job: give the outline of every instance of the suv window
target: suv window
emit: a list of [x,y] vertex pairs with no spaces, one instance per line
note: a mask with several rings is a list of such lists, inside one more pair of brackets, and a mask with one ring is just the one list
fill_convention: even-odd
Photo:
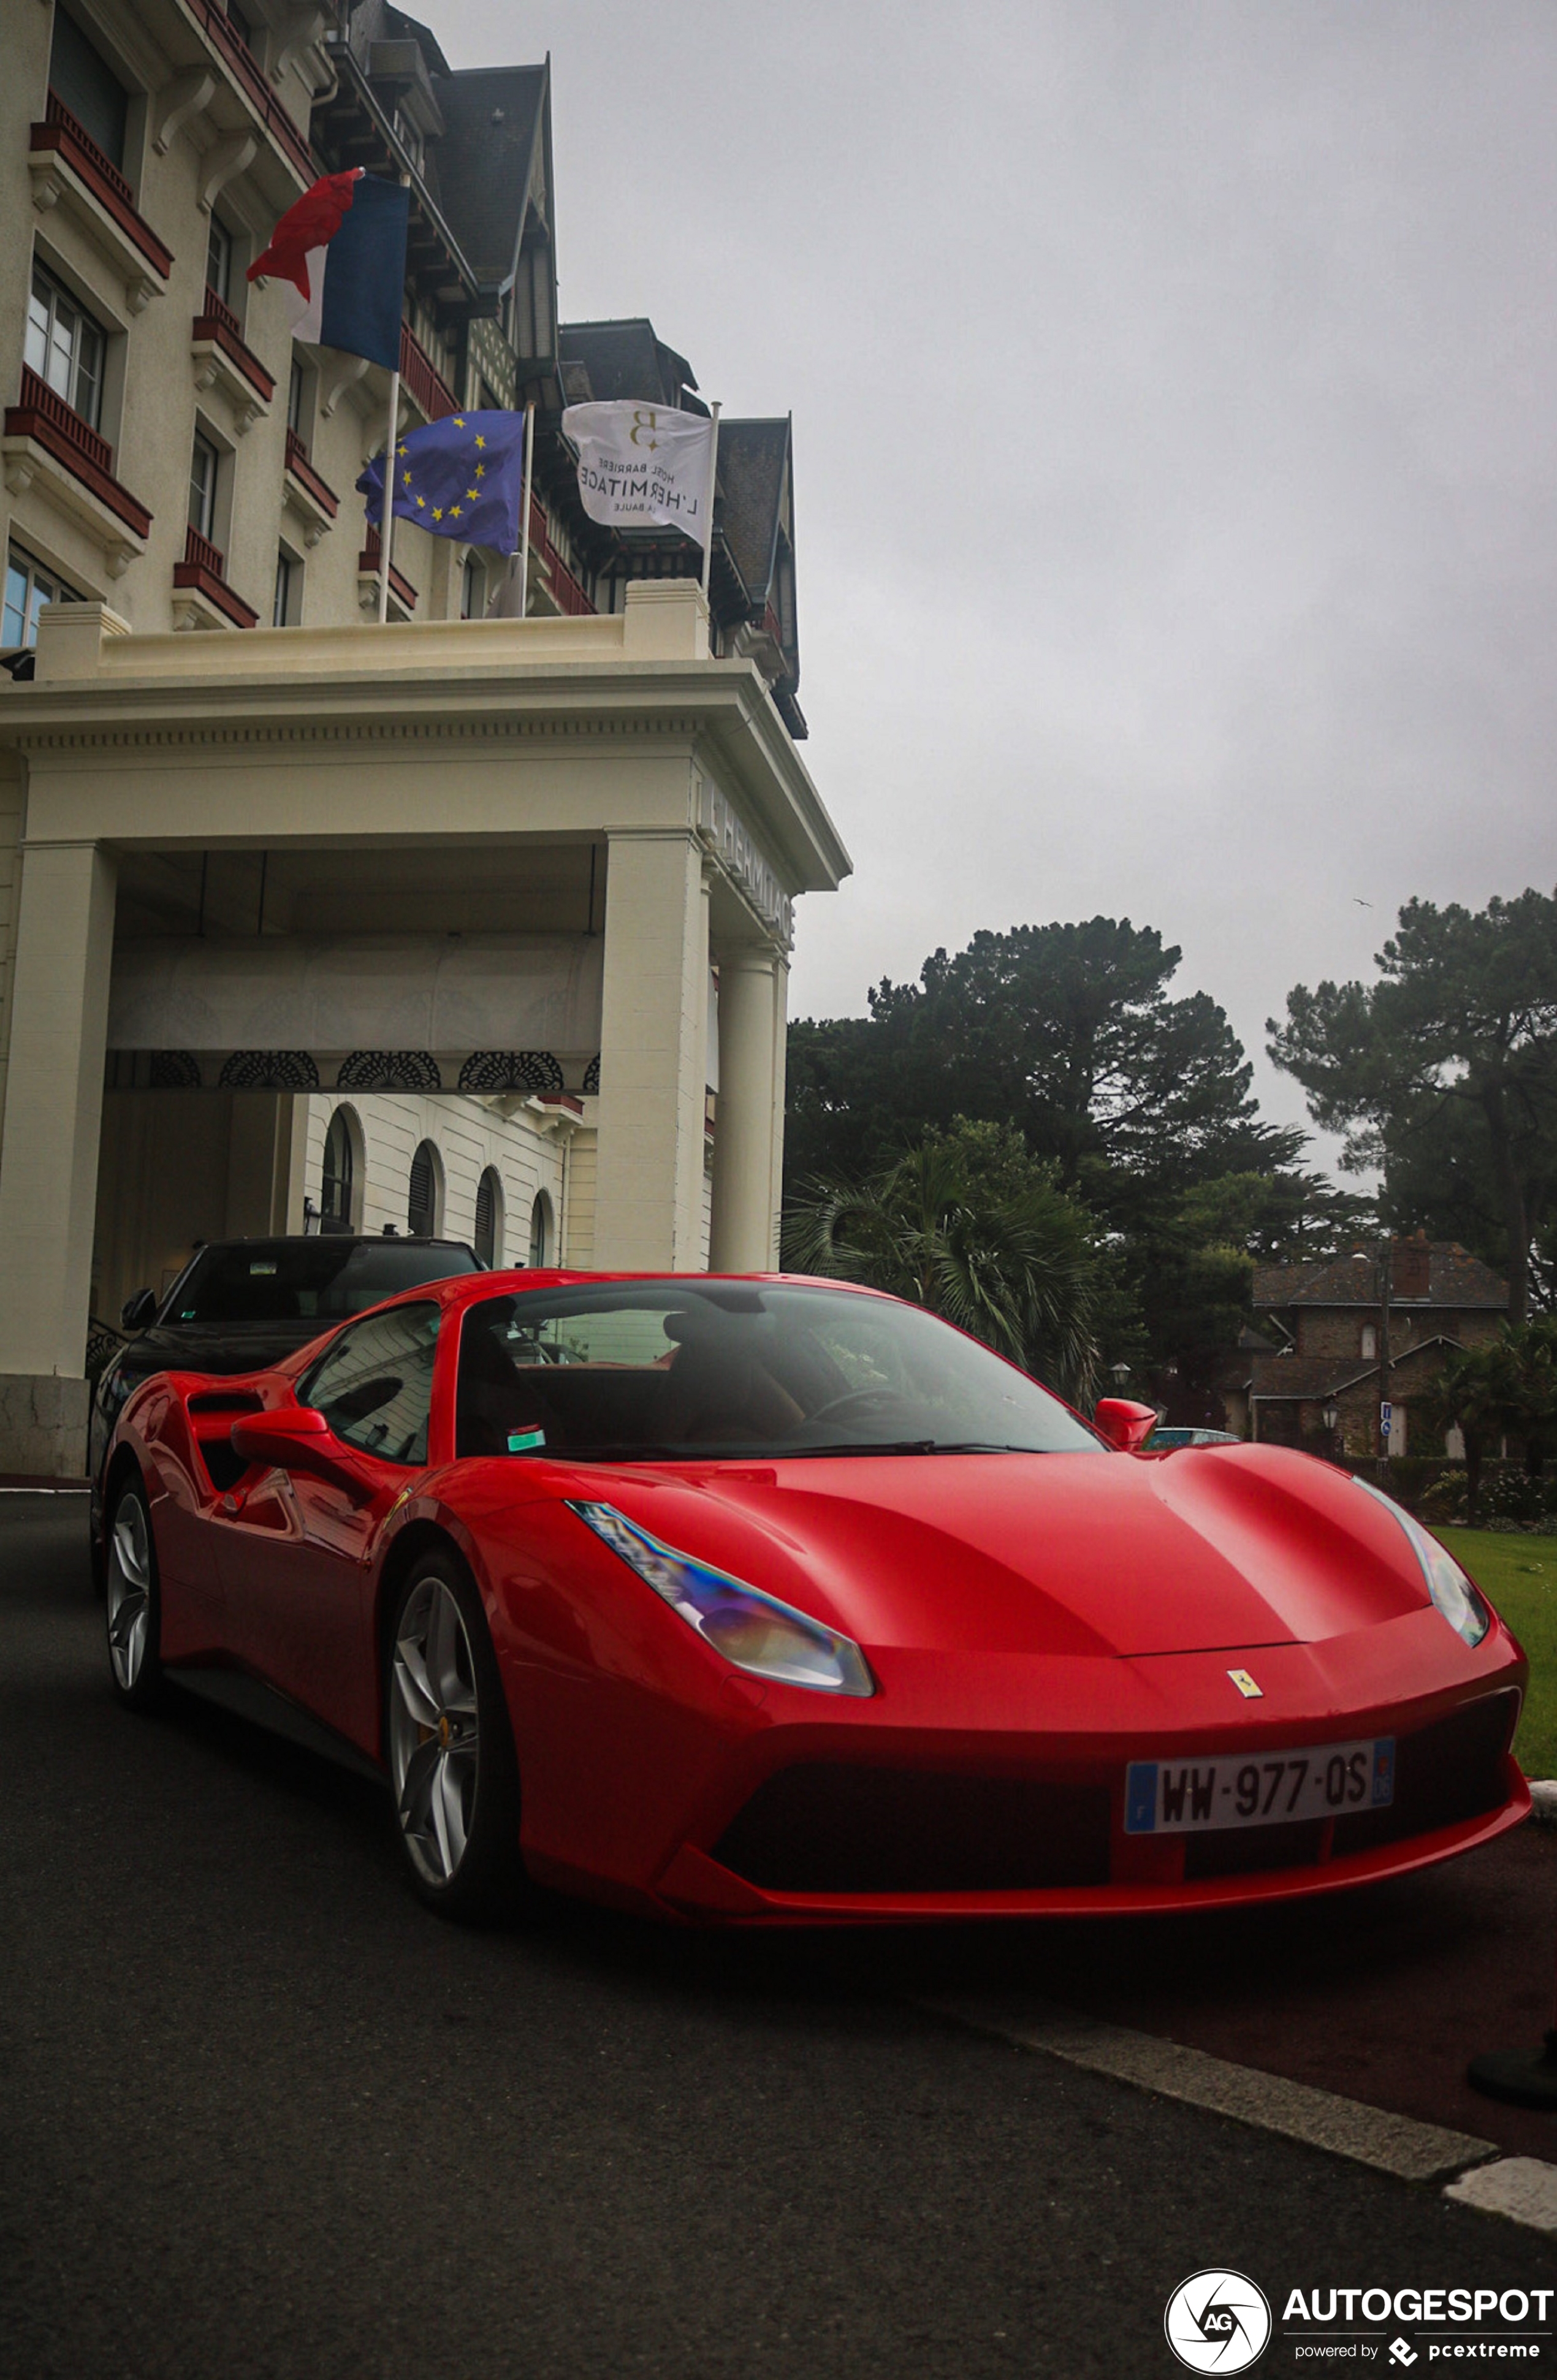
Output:
[[179,1283],[161,1319],[171,1325],[339,1320],[361,1312],[407,1289],[478,1269],[473,1252],[459,1243],[413,1243],[384,1239],[361,1243],[327,1237],[215,1245],[203,1252]]
[[415,1304],[372,1316],[339,1333],[299,1390],[299,1400],[322,1413],[335,1436],[350,1446],[391,1463],[419,1467],[427,1462],[427,1439],[440,1309],[433,1304]]

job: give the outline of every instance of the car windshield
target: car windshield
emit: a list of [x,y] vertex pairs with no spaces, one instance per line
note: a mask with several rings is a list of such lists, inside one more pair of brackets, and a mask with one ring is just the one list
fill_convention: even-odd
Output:
[[667,1280],[511,1293],[473,1305],[463,1317],[457,1384],[456,1440],[459,1454],[647,1460],[985,1451],[1102,1451],[1095,1435],[1039,1383],[922,1309],[846,1291],[797,1285]]
[[473,1253],[460,1244],[382,1240],[365,1243],[312,1237],[212,1245],[200,1256],[174,1295],[161,1320],[169,1325],[325,1322],[349,1318],[406,1289],[478,1269]]

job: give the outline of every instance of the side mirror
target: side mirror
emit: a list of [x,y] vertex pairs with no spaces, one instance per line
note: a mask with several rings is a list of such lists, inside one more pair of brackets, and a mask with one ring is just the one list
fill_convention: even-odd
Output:
[[1133,1452],[1140,1449],[1155,1427],[1159,1417],[1155,1408],[1124,1399],[1107,1398],[1099,1402],[1094,1412],[1094,1426],[1109,1444],[1119,1451]]
[[125,1331],[133,1333],[146,1329],[154,1318],[157,1307],[156,1294],[149,1286],[136,1293],[126,1301],[121,1310],[121,1326]]
[[235,1451],[246,1463],[289,1471],[302,1471],[340,1483],[359,1484],[347,1451],[340,1447],[322,1412],[302,1405],[287,1407],[242,1416],[232,1423],[230,1437]]

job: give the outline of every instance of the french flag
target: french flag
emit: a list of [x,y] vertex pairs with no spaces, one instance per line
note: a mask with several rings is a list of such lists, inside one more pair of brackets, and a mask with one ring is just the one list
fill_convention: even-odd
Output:
[[398,369],[408,227],[409,190],[404,186],[368,176],[360,167],[321,178],[277,223],[268,247],[247,270],[249,282],[270,276],[286,284],[292,333],[297,339],[360,356],[392,371]]

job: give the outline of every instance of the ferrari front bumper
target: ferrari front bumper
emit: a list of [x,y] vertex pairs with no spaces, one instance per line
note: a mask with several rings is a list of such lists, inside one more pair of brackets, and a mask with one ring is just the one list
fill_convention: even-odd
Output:
[[657,1896],[667,1914],[693,1922],[751,1925],[901,1924],[996,1919],[1126,1916],[1235,1907],[1353,1888],[1423,1868],[1488,1843],[1527,1818],[1531,1806],[1528,1786],[1512,1757],[1504,1760],[1503,1799],[1490,1812],[1384,1845],[1293,1865],[1191,1879],[1182,1874],[1184,1837],[1174,1838],[1179,1870],[1099,1885],[1009,1890],[839,1893],[782,1891],[758,1887],[688,1843],[681,1847],[658,1880]]
[[[974,1917],[1102,1915],[1231,1906],[1342,1888],[1431,1864],[1492,1839],[1528,1815],[1529,1792],[1510,1751],[1526,1682],[1523,1660],[1507,1636],[1451,1685],[1445,1679],[1440,1640],[1415,1619],[1396,1624],[1390,1648],[1265,1647],[1248,1653],[1269,1692],[1227,1716],[1229,1652],[1113,1664],[1108,1713],[1091,1703],[1101,1664],[1076,1665],[1072,1706],[1044,1729],[1012,1729],[1013,1709],[948,1712],[947,1677],[939,1680],[940,1726],[902,1725],[918,1663],[891,1678],[879,1702],[829,1714],[832,1725],[758,1725],[658,1871],[651,1888],[659,1905],[687,1919],[729,1923],[907,1921]],[[1258,1762],[1292,1746],[1388,1737],[1395,1743],[1393,1802],[1294,1822],[1142,1835],[1125,1831],[1125,1776],[1132,1761],[1227,1755]],[[1396,1693],[1378,1692],[1387,1649]]]

